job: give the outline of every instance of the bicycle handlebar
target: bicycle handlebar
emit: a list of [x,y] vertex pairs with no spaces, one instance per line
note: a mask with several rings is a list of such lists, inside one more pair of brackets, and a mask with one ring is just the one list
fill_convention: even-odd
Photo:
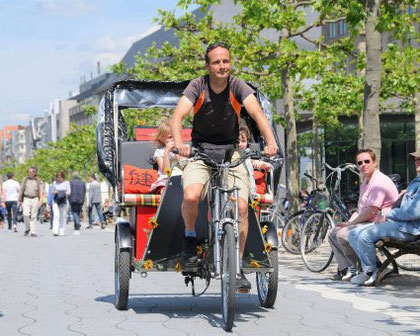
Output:
[[[212,165],[217,167],[226,166],[229,168],[234,168],[238,166],[244,162],[248,158],[261,160],[272,163],[283,161],[283,158],[279,156],[272,158],[265,157],[264,152],[251,151],[250,149],[245,150],[245,155],[236,160],[232,162],[224,162],[220,164],[215,161],[208,155],[204,152],[194,147],[191,148],[190,156],[196,160],[202,159],[206,159],[210,161]],[[179,152],[176,148],[172,152],[175,154],[179,154]]]

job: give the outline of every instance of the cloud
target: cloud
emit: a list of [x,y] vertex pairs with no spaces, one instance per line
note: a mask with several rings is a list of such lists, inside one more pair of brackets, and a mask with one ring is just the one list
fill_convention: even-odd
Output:
[[60,16],[74,16],[91,12],[96,9],[94,5],[90,4],[85,0],[32,0],[40,6],[42,10],[51,15]]

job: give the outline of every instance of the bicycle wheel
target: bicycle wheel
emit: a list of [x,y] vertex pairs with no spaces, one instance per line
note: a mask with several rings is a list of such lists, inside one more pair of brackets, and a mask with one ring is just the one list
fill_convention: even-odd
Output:
[[224,227],[224,234],[221,243],[221,255],[222,267],[221,282],[222,304],[222,312],[224,324],[224,329],[230,332],[233,326],[235,307],[236,275],[235,250],[235,245],[234,232],[232,223],[226,223]]
[[397,266],[407,271],[420,271],[420,256],[415,254],[404,254],[396,259]]
[[281,241],[282,245],[286,251],[292,254],[299,254],[300,238],[300,228],[302,217],[304,211],[299,211],[287,219],[281,234]]
[[272,308],[276,300],[278,287],[278,251],[277,250],[269,252],[270,263],[272,263],[273,271],[271,272],[257,272],[256,277],[258,296],[261,306],[267,308]]
[[324,212],[316,212],[311,215],[304,224],[302,230],[300,240],[300,251],[303,262],[308,269],[313,272],[323,272],[330,264],[333,257],[333,253],[327,238],[328,231],[332,226],[329,219]]

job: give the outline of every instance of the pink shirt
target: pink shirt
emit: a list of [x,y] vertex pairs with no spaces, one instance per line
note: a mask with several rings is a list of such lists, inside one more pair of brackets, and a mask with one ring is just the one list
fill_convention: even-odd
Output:
[[[375,170],[368,184],[365,178],[360,187],[360,194],[358,204],[358,210],[359,214],[365,207],[374,206],[380,209],[383,216],[390,210],[392,206],[398,198],[398,191],[390,178],[378,170]],[[377,218],[374,217],[369,220],[373,221]]]

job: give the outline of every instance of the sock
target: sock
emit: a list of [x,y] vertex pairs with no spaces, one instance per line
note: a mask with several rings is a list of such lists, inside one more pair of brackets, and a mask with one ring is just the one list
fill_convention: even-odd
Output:
[[185,230],[185,237],[196,237],[196,232],[195,230],[191,231]]

